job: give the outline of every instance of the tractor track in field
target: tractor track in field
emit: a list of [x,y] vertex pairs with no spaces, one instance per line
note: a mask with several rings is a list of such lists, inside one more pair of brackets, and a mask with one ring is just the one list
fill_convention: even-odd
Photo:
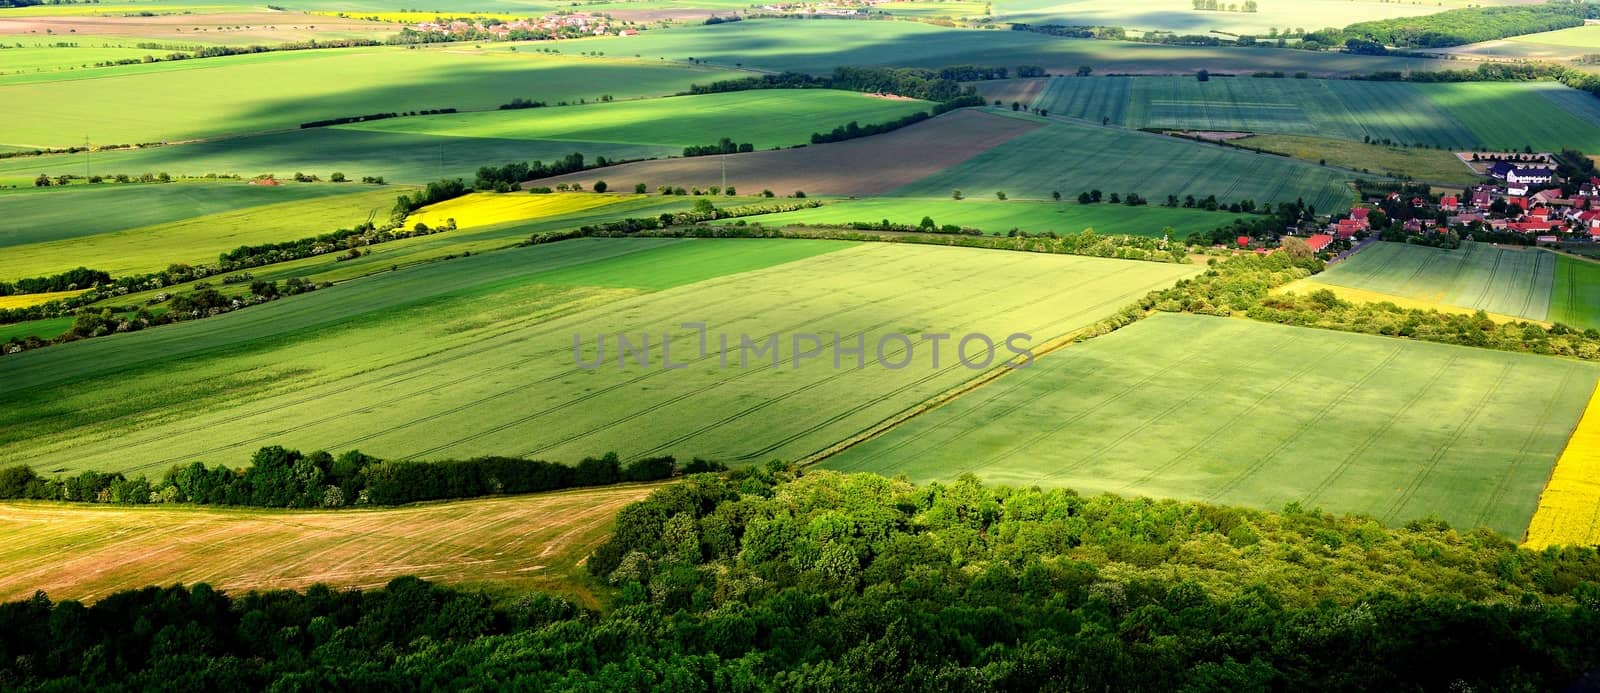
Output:
[[1512,364],[1508,363],[1502,368],[1499,376],[1472,408],[1467,415],[1463,416],[1459,424],[1443,444],[1436,447],[1434,452],[1419,471],[1418,475],[1406,487],[1380,519],[1386,523],[1392,523],[1394,518],[1414,496],[1416,492],[1433,472],[1445,455],[1466,432],[1501,386],[1512,368]]

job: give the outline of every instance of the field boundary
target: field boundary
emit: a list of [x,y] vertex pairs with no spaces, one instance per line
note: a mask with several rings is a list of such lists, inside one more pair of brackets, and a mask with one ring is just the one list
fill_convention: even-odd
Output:
[[[1600,466],[1600,382],[1597,382],[1584,413],[1567,440],[1540,493],[1535,511],[1520,541],[1522,546],[1536,550],[1559,544],[1593,544],[1600,540],[1600,479],[1596,479],[1594,473]],[[1586,509],[1588,513],[1585,523],[1580,515]],[[1562,523],[1565,518],[1572,518],[1574,522]]]

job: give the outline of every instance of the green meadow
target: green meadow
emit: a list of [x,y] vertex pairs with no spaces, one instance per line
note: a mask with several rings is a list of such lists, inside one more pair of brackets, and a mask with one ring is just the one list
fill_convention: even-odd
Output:
[[951,196],[953,189],[973,198],[994,196],[998,190],[1013,198],[1048,199],[1057,191],[1070,200],[1091,189],[1124,195],[1133,191],[1158,205],[1168,196],[1204,198],[1211,194],[1224,204],[1250,199],[1258,203],[1302,200],[1324,212],[1347,205],[1354,197],[1342,172],[1285,157],[1250,152],[1146,133],[1054,122],[894,192],[896,196],[917,197]]
[[918,225],[925,216],[939,226],[950,224],[1003,234],[1013,229],[1033,233],[1051,232],[1069,234],[1091,229],[1101,234],[1124,234],[1161,237],[1165,228],[1173,228],[1175,238],[1183,238],[1194,232],[1202,232],[1231,222],[1237,215],[1191,209],[1103,204],[1080,205],[1075,202],[1031,201],[1005,201],[977,199],[957,200],[946,198],[871,198],[836,201],[820,207],[757,217],[748,220],[766,225],[843,224],[858,222]]
[[854,92],[808,89],[804,90],[762,90],[583,105],[469,113],[383,120],[343,126],[339,129],[418,135],[521,140],[546,140],[671,147],[714,144],[724,136],[760,149],[809,143],[811,134],[853,121],[868,124],[891,121],[917,111],[926,111],[931,104],[918,100],[881,98]]
[[1106,336],[1068,347],[823,462],[830,469],[906,475],[917,481],[946,480],[970,473],[994,484],[1071,487],[1082,493],[1114,492],[1278,509],[1289,503],[1340,513],[1363,513],[1393,525],[1435,514],[1456,527],[1487,526],[1513,539],[1521,537],[1553,466],[1600,376],[1600,364],[1204,316],[1161,314]]
[[[1030,333],[1039,341],[1091,324],[1148,291],[1199,271],[1191,266],[990,250],[783,239],[747,240],[587,239],[472,256],[379,275],[214,318],[32,351],[0,358],[0,462],[26,461],[41,469],[113,469],[159,471],[179,461],[239,462],[261,444],[362,451],[390,457],[421,458],[499,454],[566,460],[613,449],[628,458],[666,453],[746,463],[799,458],[976,376],[947,350],[936,364],[933,352],[888,341],[885,359],[912,359],[901,369],[878,367],[870,351],[885,332]],[[792,366],[793,345],[781,346],[778,362],[740,355],[738,337],[802,333],[829,337],[816,358]],[[574,335],[582,335],[584,361],[593,360],[597,334],[610,334],[607,356],[615,360],[617,333],[649,339],[650,368],[633,361],[586,370],[575,362]],[[735,340],[724,368],[716,349],[691,351],[697,331],[681,324],[700,321]],[[834,334],[846,345],[870,338],[867,368],[833,368]],[[929,276],[960,283],[961,293],[926,292]]]

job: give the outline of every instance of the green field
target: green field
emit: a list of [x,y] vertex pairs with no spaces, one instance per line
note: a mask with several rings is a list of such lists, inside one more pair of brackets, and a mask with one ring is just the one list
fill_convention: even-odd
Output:
[[1014,66],[1039,65],[1056,74],[1072,74],[1081,65],[1092,65],[1098,73],[1191,74],[1202,67],[1217,72],[1250,72],[1258,70],[1308,71],[1314,74],[1364,74],[1381,70],[1441,69],[1447,62],[1412,58],[1377,57],[1258,48],[1164,46],[1144,43],[1060,38],[1030,32],[950,28],[906,21],[897,22],[765,19],[646,32],[634,37],[598,37],[562,44],[564,52],[602,51],[609,55],[632,55],[669,61],[699,60],[726,66],[822,73],[847,65],[930,67],[969,64]]
[[[295,172],[313,173],[325,178],[337,170],[356,180],[366,176],[380,176],[389,182],[423,183],[447,177],[471,178],[478,167],[518,161],[552,161],[578,151],[592,161],[600,155],[617,161],[680,155],[682,148],[552,140],[508,140],[488,138],[433,136],[323,128],[316,128],[133,150],[94,153],[95,171],[136,174],[163,171],[178,175],[233,174],[249,177],[270,173],[287,180]],[[82,174],[82,155],[0,158],[0,183],[29,186],[37,175]]]
[[1553,297],[1564,295],[1560,321],[1579,327],[1600,326],[1600,312],[1596,312],[1592,292],[1585,292],[1584,270],[1569,270],[1562,276],[1574,279],[1563,283],[1561,292],[1554,291],[1559,258],[1572,263],[1581,262],[1539,250],[1503,247],[1467,242],[1457,251],[1394,243],[1378,243],[1316,277],[1319,282],[1542,321],[1555,320],[1551,313]]
[[880,98],[854,92],[810,90],[760,90],[574,106],[485,112],[384,120],[345,126],[339,129],[418,135],[525,140],[559,140],[569,142],[681,147],[714,144],[722,136],[763,149],[809,143],[811,134],[853,121],[869,124],[891,121],[914,112],[926,110],[932,104],[916,100]]
[[[609,95],[620,98],[676,93],[695,83],[740,76],[734,72],[620,59],[552,56],[530,52],[474,51],[463,47],[414,49],[384,47],[266,53],[94,70],[95,78],[74,77],[83,72],[64,73],[56,79],[36,79],[34,75],[0,76],[0,103],[27,103],[30,118],[12,123],[0,135],[10,145],[61,146],[81,144],[86,135],[99,143],[153,142],[293,128],[306,121],[367,114],[441,108],[490,109],[519,97],[554,103]],[[116,117],[105,117],[114,104]]]
[[[947,350],[936,368],[927,350],[915,349],[908,368],[852,367],[834,370],[830,349],[792,369],[787,345],[779,368],[756,356],[741,368],[738,335],[814,333],[878,339],[885,333],[1032,333],[1038,341],[1087,325],[1148,291],[1198,271],[1192,266],[954,248],[785,240],[586,240],[492,253],[385,274],[227,315],[143,332],[78,342],[0,358],[0,462],[27,462],[41,469],[162,469],[174,462],[199,459],[236,464],[263,443],[417,458],[498,454],[569,460],[614,449],[626,457],[664,453],[749,463],[808,454],[975,376]],[[574,335],[592,347],[596,334],[621,332],[652,335],[653,367],[581,369],[574,364]],[[679,323],[697,321],[731,338],[728,368],[721,368],[715,347],[704,358],[687,351],[696,333]],[[672,361],[694,364],[684,370],[661,368],[660,333],[673,333]],[[959,294],[923,291],[931,276],[960,285]],[[901,343],[890,340],[884,353],[900,357]]]
[[1214,194],[1223,204],[1251,199],[1259,203],[1301,200],[1324,211],[1346,206],[1353,197],[1343,173],[1301,161],[1150,134],[1057,122],[1016,138],[952,168],[902,188],[895,195],[921,197],[949,196],[954,188],[971,197],[990,196],[1000,190],[1015,198],[1047,199],[1056,190],[1069,199],[1090,188],[1122,194],[1135,192],[1159,205],[1168,195],[1204,197]]
[[1308,161],[1325,161],[1328,165],[1354,170],[1368,171],[1375,175],[1411,178],[1436,184],[1466,186],[1482,183],[1486,178],[1474,172],[1451,151],[1432,149],[1365,144],[1361,142],[1320,137],[1268,134],[1231,140],[1236,145],[1284,154]]
[[1291,501],[1332,511],[1368,514],[1392,525],[1435,513],[1459,529],[1483,524],[1511,538],[1520,537],[1538,502],[1539,494],[1600,373],[1598,365],[1576,361],[1201,316],[1163,314],[1097,339],[1069,347],[824,462],[829,469],[909,475],[913,480],[945,480],[970,472],[993,483],[1071,487],[1085,493],[1112,492],[1277,508]]
[[1051,79],[1033,105],[1056,115],[1139,128],[1239,131],[1373,141],[1389,140],[1396,144],[1463,149],[1473,148],[1520,149],[1526,145],[1550,151],[1566,147],[1600,150],[1600,106],[1591,95],[1553,83],[1450,83],[1428,84],[1335,80],[1232,77],[1201,82],[1191,77],[1075,77]]
[[[128,184],[76,185],[0,192],[0,218],[7,221],[0,229],[0,248],[4,248],[90,236],[249,207],[342,195],[372,189],[368,186],[350,185],[285,183],[279,186],[255,186],[242,181],[184,182],[161,184]],[[62,262],[73,262],[72,258],[57,258]],[[81,154],[77,174],[82,173]]]
[[1536,60],[1566,60],[1600,52],[1600,25],[1587,25],[1553,31],[1530,34],[1452,48],[1445,51],[1450,53]]
[[[137,60],[152,54],[165,54],[165,52],[131,47],[126,48],[100,45],[81,45],[67,47],[45,46],[30,46],[19,48],[8,47],[0,51],[0,75],[19,73],[88,68],[99,62],[126,59]],[[0,44],[9,41],[11,37],[0,36]]]
[[1586,328],[1600,329],[1600,262],[1586,261],[1563,256],[1557,259],[1548,316],[1550,321]]
[[1396,2],[1381,0],[1264,0],[1256,12],[1198,11],[1189,0],[1148,0],[1136,3],[1123,0],[1002,0],[995,4],[994,15],[1006,21],[1047,24],[1119,26],[1135,30],[1159,30],[1187,34],[1206,34],[1212,32],[1265,36],[1273,29],[1302,28],[1309,31],[1329,27],[1343,27],[1357,22],[1429,14],[1469,5],[1461,0],[1418,2]]
[[1231,222],[1237,215],[1199,210],[1155,206],[1085,205],[1036,201],[954,200],[947,197],[936,199],[875,198],[834,202],[825,206],[751,218],[765,225],[806,224],[839,224],[888,221],[898,224],[918,225],[924,216],[932,218],[937,225],[951,224],[1004,234],[1012,229],[1033,233],[1052,232],[1067,234],[1092,229],[1101,234],[1125,234],[1161,237],[1165,228],[1172,227],[1177,238],[1186,237],[1189,233],[1206,231]]
[[[297,240],[356,226],[371,218],[386,221],[396,197],[405,190],[367,186],[344,186],[346,194],[246,207],[89,236],[72,236],[61,239],[7,247],[0,255],[0,279],[46,276],[84,265],[120,276],[158,271],[172,264],[215,264],[219,254],[244,245]],[[83,203],[92,204],[99,201],[88,197]]]

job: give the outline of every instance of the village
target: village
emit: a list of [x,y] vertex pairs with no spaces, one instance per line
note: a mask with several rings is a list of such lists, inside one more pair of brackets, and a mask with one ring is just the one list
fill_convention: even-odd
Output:
[[633,36],[639,33],[629,22],[621,22],[603,13],[573,12],[559,12],[538,17],[505,21],[498,19],[438,18],[434,21],[419,23],[409,28],[415,32],[434,34],[454,38],[487,38],[503,40],[545,40],[594,36]]
[[1555,157],[1548,154],[1471,154],[1470,165],[1493,182],[1435,196],[1425,192],[1426,186],[1406,186],[1377,195],[1368,195],[1363,203],[1352,207],[1347,214],[1335,214],[1328,222],[1304,236],[1307,244],[1314,252],[1330,254],[1345,251],[1369,239],[1420,243],[1428,245],[1452,245],[1462,239],[1488,240],[1505,243],[1548,246],[1566,243],[1600,243],[1600,178],[1592,168],[1565,180],[1559,179]]

